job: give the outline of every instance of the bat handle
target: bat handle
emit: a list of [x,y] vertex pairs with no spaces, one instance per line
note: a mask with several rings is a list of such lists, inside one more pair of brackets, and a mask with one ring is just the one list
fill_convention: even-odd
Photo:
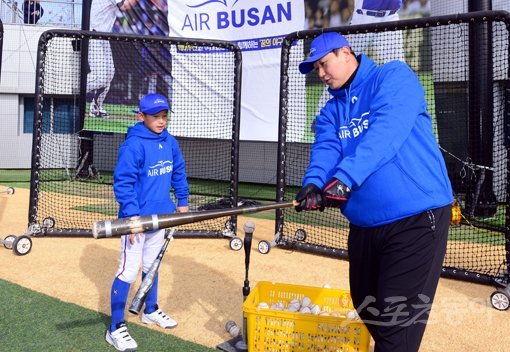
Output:
[[168,241],[173,241],[173,236],[175,233],[177,229],[176,227],[173,227],[165,229],[165,238],[170,240]]
[[159,253],[156,259],[147,273],[132,301],[129,308],[129,312],[137,315],[140,311],[145,302],[147,295],[153,284],[155,279],[162,259],[167,248],[169,243],[173,240],[173,236],[176,231],[175,227],[165,230],[165,240]]

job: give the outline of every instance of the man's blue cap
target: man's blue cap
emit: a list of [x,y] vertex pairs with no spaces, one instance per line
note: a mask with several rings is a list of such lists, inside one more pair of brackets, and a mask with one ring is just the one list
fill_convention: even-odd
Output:
[[340,34],[335,32],[329,32],[321,34],[312,41],[309,56],[309,58],[305,60],[299,65],[299,69],[302,74],[308,73],[314,69],[314,63],[332,51],[339,48],[346,47],[350,47],[350,46],[346,38]]
[[135,113],[141,112],[146,114],[153,115],[158,113],[163,110],[168,110],[174,112],[170,108],[168,101],[163,95],[151,93],[146,95],[141,98],[139,105],[139,110],[131,110]]

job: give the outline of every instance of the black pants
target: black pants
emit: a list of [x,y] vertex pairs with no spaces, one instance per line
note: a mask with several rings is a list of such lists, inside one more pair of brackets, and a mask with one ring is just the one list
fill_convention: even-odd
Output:
[[451,205],[425,212],[383,226],[366,228],[351,225],[348,242],[350,289],[354,305],[375,341],[375,352],[411,352],[418,351],[424,332],[439,279],[446,250],[448,230],[451,216]]

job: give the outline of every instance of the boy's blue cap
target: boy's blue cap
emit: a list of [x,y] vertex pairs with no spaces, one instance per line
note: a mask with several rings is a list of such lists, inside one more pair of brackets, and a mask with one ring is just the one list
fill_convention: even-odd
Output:
[[139,105],[139,110],[131,110],[135,113],[141,112],[146,114],[153,115],[163,110],[168,110],[174,112],[170,108],[168,101],[163,95],[151,93],[146,95],[141,98]]
[[322,34],[317,37],[312,41],[309,56],[309,58],[300,63],[299,68],[300,72],[304,74],[308,73],[314,69],[314,63],[332,51],[339,48],[346,47],[350,47],[350,46],[346,38],[340,34],[335,32],[328,32]]

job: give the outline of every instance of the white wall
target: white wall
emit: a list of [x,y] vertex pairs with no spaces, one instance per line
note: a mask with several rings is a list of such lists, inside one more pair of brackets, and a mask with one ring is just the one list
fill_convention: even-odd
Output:
[[32,134],[23,134],[23,96],[33,96],[35,92],[35,75],[37,56],[37,45],[41,33],[49,29],[48,27],[28,26],[13,24],[4,24],[3,48],[2,57],[2,68],[0,86],[0,106],[1,112],[0,135],[0,168],[30,168],[31,162]]

